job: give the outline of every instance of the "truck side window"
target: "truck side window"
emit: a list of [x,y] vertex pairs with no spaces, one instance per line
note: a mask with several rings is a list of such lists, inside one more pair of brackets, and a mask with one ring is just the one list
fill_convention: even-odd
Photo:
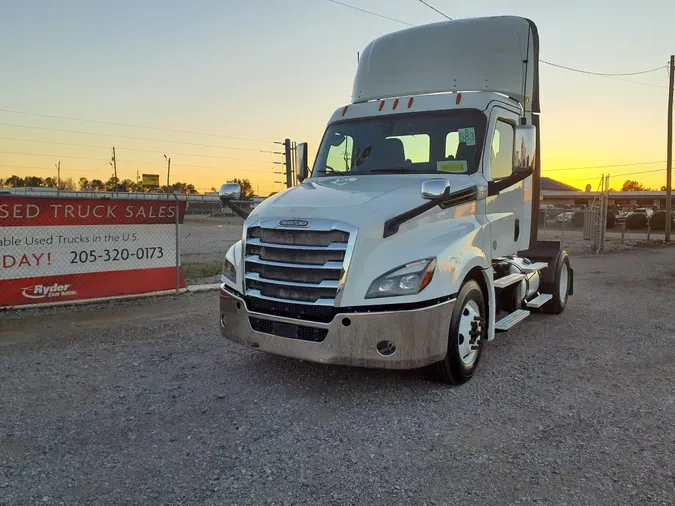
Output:
[[352,136],[344,136],[343,141],[337,146],[331,144],[326,161],[326,165],[337,171],[341,171],[350,170],[352,165],[352,156],[354,143]]
[[514,127],[510,124],[502,120],[497,120],[495,127],[493,141],[491,147],[491,154],[490,175],[492,180],[503,179],[513,174],[513,151],[515,139],[515,134]]

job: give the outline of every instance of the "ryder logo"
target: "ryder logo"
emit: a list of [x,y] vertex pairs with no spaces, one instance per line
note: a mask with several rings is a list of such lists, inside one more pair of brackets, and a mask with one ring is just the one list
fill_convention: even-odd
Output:
[[69,284],[61,285],[56,283],[52,285],[46,285],[38,284],[22,289],[22,293],[25,298],[32,299],[39,299],[77,295],[77,291],[73,290],[70,290],[71,285]]

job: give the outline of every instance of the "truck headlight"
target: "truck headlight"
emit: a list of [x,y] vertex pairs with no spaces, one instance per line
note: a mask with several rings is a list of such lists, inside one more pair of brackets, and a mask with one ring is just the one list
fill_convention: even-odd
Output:
[[223,277],[230,281],[231,283],[236,284],[236,269],[238,254],[241,249],[241,243],[237,242],[229,248],[227,252],[223,261],[222,269],[221,273]]
[[366,298],[372,298],[396,296],[416,294],[420,292],[429,284],[432,279],[436,264],[436,258],[413,261],[386,273],[375,280],[371,285],[366,295]]

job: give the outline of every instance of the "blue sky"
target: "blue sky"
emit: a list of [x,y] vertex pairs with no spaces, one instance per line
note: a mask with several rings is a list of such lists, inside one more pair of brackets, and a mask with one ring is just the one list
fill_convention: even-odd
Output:
[[[163,1],[5,0],[0,25],[3,77],[0,81],[0,109],[267,140],[307,140],[313,153],[332,111],[349,102],[357,52],[375,37],[406,26],[322,0],[225,0]],[[99,124],[0,112],[0,151],[20,154],[0,153],[0,178],[15,174],[51,175],[53,164],[60,158],[65,177],[109,177],[107,148],[72,145],[116,146],[120,175],[134,179],[136,172],[165,172],[163,153],[170,155],[176,180],[188,180],[205,189],[230,177],[248,177],[264,192],[279,188],[271,161],[280,158],[257,150],[276,150],[281,146],[235,139]],[[544,173],[583,187],[582,177],[593,183],[602,170],[564,171],[560,168],[665,160],[666,89],[541,67]],[[645,2],[576,1],[556,2],[478,0],[474,2],[429,1],[453,18],[513,14],[532,18],[539,26],[542,58],[567,66],[601,72],[629,72],[665,65],[675,46],[672,29],[675,18],[675,4],[652,0]],[[350,4],[418,25],[443,19],[417,0],[343,0]],[[661,86],[668,84],[665,70],[625,79]],[[661,169],[662,165],[611,169],[622,182],[621,173]],[[655,186],[666,177],[650,173],[632,176]]]

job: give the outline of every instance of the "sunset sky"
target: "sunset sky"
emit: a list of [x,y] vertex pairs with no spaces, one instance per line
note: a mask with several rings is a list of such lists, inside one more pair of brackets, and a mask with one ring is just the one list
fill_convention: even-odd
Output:
[[[165,153],[172,158],[172,181],[190,182],[203,192],[233,177],[248,177],[262,196],[282,189],[278,155],[259,151],[281,151],[272,141],[308,141],[312,157],[332,111],[349,102],[358,53],[375,37],[406,27],[400,23],[370,15],[326,0],[185,0],[100,2],[88,0],[4,0],[0,28],[2,75],[0,82],[0,177],[35,175],[43,177],[56,175],[55,162],[61,161],[62,177],[108,179],[113,172],[108,163],[115,145],[119,177],[135,180],[137,172],[166,174]],[[612,187],[619,189],[627,178],[658,188],[665,184],[667,71],[617,78],[593,76],[541,65],[543,175],[583,188],[588,183],[596,186],[602,173],[612,173]],[[489,0],[470,2],[428,0],[433,5],[453,18],[509,14],[530,17],[539,27],[542,59],[562,65],[602,73],[628,73],[665,66],[674,50],[675,3],[653,0],[640,2],[571,0],[566,2]],[[343,0],[348,4],[413,24],[434,22],[444,19],[417,0]],[[571,169],[622,164],[611,168]]]

